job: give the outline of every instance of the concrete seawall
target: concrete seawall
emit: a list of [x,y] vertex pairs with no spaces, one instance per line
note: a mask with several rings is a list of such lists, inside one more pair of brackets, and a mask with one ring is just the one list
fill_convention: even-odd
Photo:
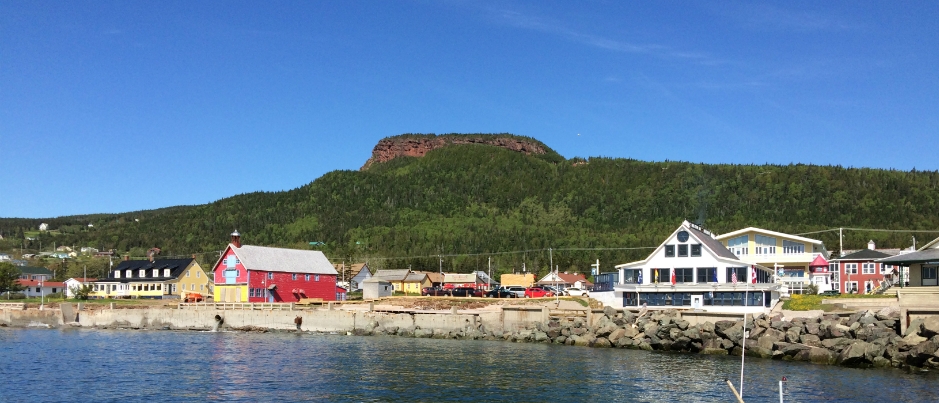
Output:
[[376,327],[410,329],[430,329],[442,331],[463,331],[484,329],[495,330],[524,328],[536,322],[547,321],[545,310],[528,308],[509,309],[499,312],[466,313],[458,312],[423,313],[341,310],[226,310],[210,308],[188,309],[155,308],[83,310],[77,309],[69,304],[62,304],[60,308],[43,310],[3,309],[0,313],[0,326],[21,327],[53,327],[76,326],[94,328],[119,328],[185,330],[240,329],[297,330],[299,321],[299,330],[317,332],[353,332],[357,330],[370,330]]

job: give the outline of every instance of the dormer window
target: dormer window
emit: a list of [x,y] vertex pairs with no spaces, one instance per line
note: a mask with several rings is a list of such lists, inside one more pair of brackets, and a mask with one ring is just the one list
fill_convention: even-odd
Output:
[[129,269],[125,271],[125,277],[128,278],[132,278],[132,270]]
[[159,269],[153,269],[152,277],[157,278],[155,277],[159,277]]
[[168,269],[164,269],[164,276],[162,277],[170,277],[171,273],[170,269],[166,268]]
[[673,245],[666,245],[664,249],[665,258],[666,257],[675,257],[675,246]]
[[145,273],[145,269],[140,269],[138,274],[140,278],[144,278],[146,277]]
[[115,271],[114,274],[114,278],[121,278],[121,274],[120,271]]

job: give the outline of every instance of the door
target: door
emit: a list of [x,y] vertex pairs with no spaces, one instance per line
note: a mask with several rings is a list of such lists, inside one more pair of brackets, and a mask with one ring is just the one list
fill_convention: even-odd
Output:
[[703,306],[703,296],[701,295],[692,295],[691,298],[691,304],[692,308],[702,308]]

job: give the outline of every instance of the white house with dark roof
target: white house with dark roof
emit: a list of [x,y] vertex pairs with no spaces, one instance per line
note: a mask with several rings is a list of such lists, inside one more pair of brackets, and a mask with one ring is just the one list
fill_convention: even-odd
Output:
[[619,272],[618,281],[613,287],[613,296],[604,298],[605,302],[615,307],[637,308],[644,306],[655,308],[697,309],[715,312],[767,312],[779,301],[781,284],[775,284],[772,269],[742,261],[708,231],[685,220],[681,225],[658,246],[646,259],[616,266]]

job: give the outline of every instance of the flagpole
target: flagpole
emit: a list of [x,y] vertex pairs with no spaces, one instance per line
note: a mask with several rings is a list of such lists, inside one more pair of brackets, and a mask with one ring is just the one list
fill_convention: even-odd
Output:
[[743,303],[744,308],[743,327],[741,346],[741,364],[740,387],[739,394],[742,401],[744,394],[744,379],[745,347],[745,342],[747,338],[747,333],[746,329],[747,321],[747,314],[746,309],[748,301],[748,294],[750,281],[752,281],[749,277],[754,274],[751,266],[745,278],[746,283],[745,296]]

